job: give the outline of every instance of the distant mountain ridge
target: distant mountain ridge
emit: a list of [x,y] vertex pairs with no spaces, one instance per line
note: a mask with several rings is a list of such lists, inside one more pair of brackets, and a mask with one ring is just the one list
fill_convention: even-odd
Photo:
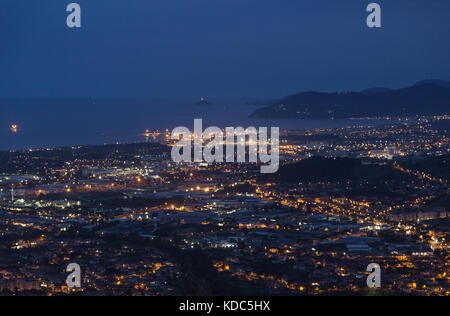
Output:
[[274,119],[333,119],[357,117],[411,116],[416,115],[434,115],[450,113],[450,81],[438,80],[424,80],[410,87],[400,89],[378,88],[373,88],[358,92],[336,92],[332,93],[312,92],[304,92],[282,98],[274,104],[256,110],[249,116],[253,118]]
[[430,79],[428,80],[424,80],[417,83],[416,86],[425,85],[433,85],[440,86],[446,88],[450,88],[450,81],[442,80],[434,80]]

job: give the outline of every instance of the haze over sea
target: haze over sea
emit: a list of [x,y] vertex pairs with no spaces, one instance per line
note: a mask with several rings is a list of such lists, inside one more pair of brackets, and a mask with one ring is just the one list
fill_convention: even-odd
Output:
[[[210,99],[211,105],[198,105],[199,99],[188,99],[118,100],[91,100],[54,100],[0,101],[0,150],[9,150],[79,145],[143,142],[146,138],[140,135],[147,129],[151,131],[159,130],[172,129],[178,126],[184,126],[192,128],[194,119],[199,118],[203,119],[204,128],[211,126],[225,127],[230,126],[254,126],[279,127],[283,129],[302,129],[338,127],[353,125],[370,125],[386,123],[386,121],[330,120],[258,120],[248,118],[252,111],[263,105],[248,105],[244,99]],[[13,124],[17,124],[19,128],[17,134],[12,133],[9,127]]]

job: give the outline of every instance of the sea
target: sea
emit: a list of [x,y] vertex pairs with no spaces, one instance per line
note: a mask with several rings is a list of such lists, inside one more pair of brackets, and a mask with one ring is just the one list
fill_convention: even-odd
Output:
[[[280,129],[304,129],[333,128],[349,126],[369,126],[394,123],[390,120],[360,120],[356,119],[332,120],[272,120],[252,119],[248,116],[256,109],[265,105],[243,99],[217,98],[201,102],[194,98],[178,99],[104,99],[100,100],[88,99],[32,100],[0,100],[0,150],[14,150],[48,148],[66,146],[142,142],[146,141],[146,137],[142,134],[147,130],[151,132],[169,130],[179,126],[193,127],[194,119],[203,119],[203,128],[212,126],[225,127],[280,127]],[[15,131],[10,127],[16,125]]]

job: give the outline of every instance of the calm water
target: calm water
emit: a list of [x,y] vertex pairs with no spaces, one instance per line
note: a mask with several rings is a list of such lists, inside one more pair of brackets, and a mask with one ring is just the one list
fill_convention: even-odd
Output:
[[[0,150],[50,147],[72,145],[102,144],[107,143],[145,141],[144,137],[139,135],[147,129],[152,130],[158,130],[171,129],[178,126],[192,127],[194,118],[202,118],[204,122],[204,127],[213,126],[225,127],[230,126],[277,126],[282,128],[303,129],[346,126],[351,125],[371,125],[383,123],[378,121],[328,120],[287,121],[283,120],[256,120],[247,118],[258,106],[245,104],[245,100],[227,99],[213,99],[209,101],[214,104],[208,106],[196,104],[198,100],[192,99],[175,100],[106,100],[98,101],[87,100],[33,101],[0,101]],[[11,124],[17,124],[19,129],[17,134],[13,134],[10,129]]]

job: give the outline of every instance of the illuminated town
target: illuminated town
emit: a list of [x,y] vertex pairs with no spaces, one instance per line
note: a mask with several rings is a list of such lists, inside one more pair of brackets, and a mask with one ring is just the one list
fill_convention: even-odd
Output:
[[[450,116],[428,116],[399,120],[387,119],[385,124],[346,127],[322,129],[282,130],[280,142],[281,167],[277,174],[260,174],[258,163],[231,164],[173,163],[170,153],[174,143],[169,131],[143,131],[142,142],[120,144],[0,151],[0,294],[11,295],[343,295],[450,295],[449,238]],[[69,289],[66,284],[66,266],[71,263],[78,263],[82,270],[82,288]],[[368,289],[366,266],[375,262],[382,267],[382,288]],[[11,133],[17,133],[19,126],[13,123]]]

